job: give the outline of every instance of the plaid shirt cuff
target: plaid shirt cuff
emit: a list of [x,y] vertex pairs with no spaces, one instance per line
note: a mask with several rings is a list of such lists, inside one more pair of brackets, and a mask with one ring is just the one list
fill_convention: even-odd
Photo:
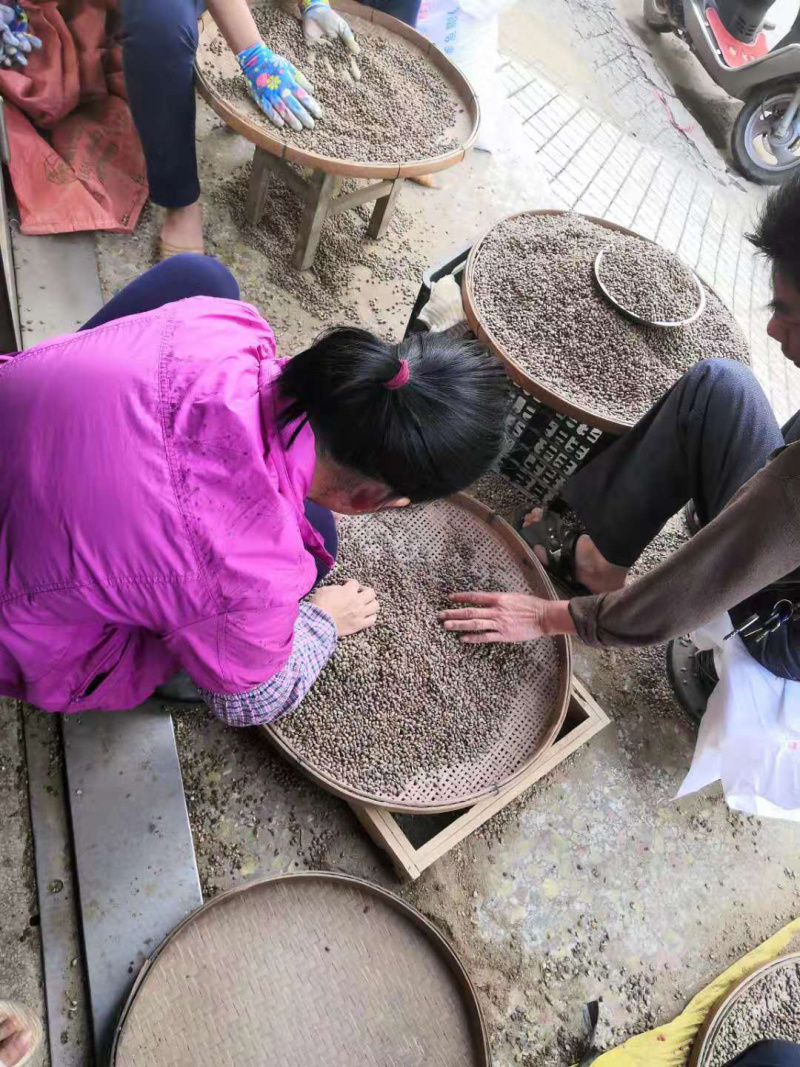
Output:
[[250,691],[242,694],[218,694],[200,688],[201,695],[217,717],[232,726],[245,727],[270,723],[297,708],[315,681],[336,647],[337,633],[334,621],[328,613],[308,602],[299,604],[299,613],[295,623],[292,652],[284,667],[273,677]]

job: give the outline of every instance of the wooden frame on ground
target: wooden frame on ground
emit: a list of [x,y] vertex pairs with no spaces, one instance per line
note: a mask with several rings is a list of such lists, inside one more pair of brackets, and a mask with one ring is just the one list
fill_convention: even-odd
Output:
[[[385,808],[353,802],[348,803],[361,824],[375,844],[388,855],[399,877],[406,881],[416,880],[421,873],[514,800],[603,729],[611,721],[581,682],[573,676],[569,708],[560,735],[529,768],[528,772],[507,788],[462,811],[446,827],[416,848],[393,814]],[[405,816],[409,818],[425,818],[418,816]]]

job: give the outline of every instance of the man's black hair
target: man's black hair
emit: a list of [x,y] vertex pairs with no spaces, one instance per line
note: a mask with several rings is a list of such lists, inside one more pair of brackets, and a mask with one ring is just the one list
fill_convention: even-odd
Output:
[[[308,420],[321,450],[337,464],[366,478],[383,484],[394,498],[407,497],[413,502],[438,499],[466,487],[487,471],[502,450],[509,399],[508,379],[498,360],[478,341],[459,340],[435,333],[413,334],[399,344],[389,344],[364,329],[341,327],[329,330],[284,366],[279,385],[286,404],[280,421],[284,427],[298,419]],[[408,361],[408,383],[391,391],[383,385],[398,373],[401,359]]]
[[800,291],[800,173],[786,181],[771,193],[761,209],[755,231],[747,236],[758,250],[768,258],[772,264]]

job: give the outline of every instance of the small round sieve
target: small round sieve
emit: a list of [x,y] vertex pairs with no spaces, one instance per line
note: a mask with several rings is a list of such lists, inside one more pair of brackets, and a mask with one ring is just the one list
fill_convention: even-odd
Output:
[[676,328],[688,325],[695,321],[704,311],[706,304],[706,296],[705,289],[695,272],[691,270],[698,292],[698,302],[697,306],[691,315],[681,320],[671,321],[660,321],[650,320],[639,315],[621,304],[611,293],[604,284],[601,277],[601,266],[604,255],[608,249],[601,249],[596,258],[593,267],[595,280],[604,296],[615,309],[629,319],[641,325],[652,326],[662,328]]

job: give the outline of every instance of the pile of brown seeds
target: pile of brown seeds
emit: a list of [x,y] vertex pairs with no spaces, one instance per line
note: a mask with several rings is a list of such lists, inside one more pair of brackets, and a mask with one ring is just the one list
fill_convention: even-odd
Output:
[[696,312],[700,303],[700,296],[693,272],[672,253],[654,244],[621,234],[600,260],[599,279],[611,297],[628,311],[650,322],[681,322]]
[[722,1067],[759,1040],[774,1039],[800,1043],[800,965],[787,964],[770,970],[757,980],[740,996],[720,1027],[713,1042],[706,1067]]
[[276,725],[280,733],[315,767],[361,791],[380,796],[398,796],[415,777],[481,756],[499,736],[513,700],[535,670],[548,671],[549,640],[528,644],[464,645],[437,621],[436,612],[447,605],[447,595],[455,590],[480,589],[499,591],[504,587],[480,572],[475,561],[475,544],[468,532],[455,531],[437,548],[415,546],[404,552],[396,523],[389,517],[384,521],[369,517],[341,521],[339,561],[327,581],[337,583],[352,577],[376,589],[381,607],[376,626],[340,641],[337,650],[300,707]]
[[538,506],[536,500],[527,492],[496,471],[490,470],[466,490],[469,494],[510,522],[516,510],[521,507],[528,509]]
[[252,10],[264,43],[299,69],[313,85],[314,97],[324,110],[313,130],[276,129],[250,99],[244,75],[226,76],[215,67],[214,58],[221,53],[216,40],[199,61],[214,89],[225,99],[247,102],[249,118],[276,136],[305,149],[331,158],[387,163],[429,159],[457,149],[463,140],[466,113],[453,87],[417,46],[357,16],[346,16],[362,50],[356,59],[361,78],[354,79],[351,56],[341,41],[322,42],[310,50],[305,44],[300,21],[269,2]]
[[[474,307],[481,321],[527,373],[558,395],[586,411],[628,423],[635,421],[692,365],[706,357],[724,357],[750,363],[746,339],[727,308],[708,290],[704,313],[688,326],[672,329],[638,325],[617,312],[599,290],[592,267],[598,252],[630,239],[572,213],[558,215],[523,215],[500,222],[479,246],[474,270]],[[645,276],[651,261],[648,242],[641,241],[641,272]],[[631,241],[631,260],[637,246]]]

